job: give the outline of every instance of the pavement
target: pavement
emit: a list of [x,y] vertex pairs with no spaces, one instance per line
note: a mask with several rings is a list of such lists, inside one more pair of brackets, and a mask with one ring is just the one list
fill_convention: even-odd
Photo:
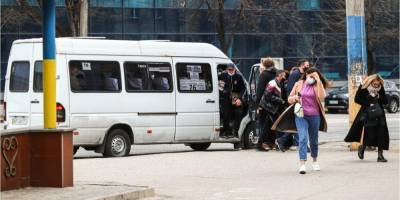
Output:
[[350,152],[347,147],[348,143],[340,142],[328,142],[320,145],[319,161],[322,170],[318,172],[311,171],[311,166],[307,166],[309,170],[306,175],[298,175],[298,153],[294,151],[284,152],[273,151],[269,152],[263,152],[255,150],[247,150],[235,151],[229,146],[216,145],[213,149],[205,152],[180,151],[165,153],[153,153],[134,155],[122,158],[78,158],[74,160],[75,172],[75,181],[94,180],[98,182],[116,181],[125,184],[133,183],[153,186],[156,191],[156,196],[149,199],[156,200],[167,200],[171,199],[184,200],[190,199],[221,200],[249,200],[280,199],[284,200],[299,199],[351,199],[356,198],[365,200],[374,199],[395,200],[399,199],[399,140],[392,140],[390,150],[383,155],[390,161],[386,163],[376,163],[377,151],[366,151],[364,160],[359,160],[355,152]]
[[34,188],[30,187],[22,189],[0,192],[0,200],[62,200],[66,199],[77,200],[119,200],[128,199],[132,200],[141,199],[149,197],[154,197],[154,189],[144,186],[137,186],[118,183],[112,182],[101,182],[103,183],[95,182],[86,182],[74,181],[74,187],[60,188],[51,188],[45,187],[41,188],[35,187]]

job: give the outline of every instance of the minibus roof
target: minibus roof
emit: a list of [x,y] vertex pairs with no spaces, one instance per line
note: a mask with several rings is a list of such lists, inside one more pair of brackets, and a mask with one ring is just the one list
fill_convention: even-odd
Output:
[[[158,41],[154,40],[148,41],[113,40],[94,38],[56,38],[56,48],[57,54],[99,55],[121,55],[144,56],[161,56],[184,57],[195,57],[222,58],[227,59],[228,57],[220,50],[211,44],[205,43],[180,42]],[[33,39],[23,39],[14,41],[13,45],[24,43],[42,43],[42,38],[35,38]]]

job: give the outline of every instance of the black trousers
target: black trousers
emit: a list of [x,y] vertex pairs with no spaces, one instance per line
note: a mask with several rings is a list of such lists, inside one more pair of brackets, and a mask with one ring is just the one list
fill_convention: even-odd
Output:
[[[221,103],[221,108],[223,120],[223,127],[224,131],[223,131],[225,135],[237,134],[238,131],[240,127],[240,123],[242,118],[243,113],[243,109],[242,106],[238,107],[232,104],[230,100],[222,100]],[[233,122],[233,126],[229,125]]]
[[271,128],[277,117],[276,115],[270,113],[266,113],[264,124],[262,130],[263,135],[262,133],[260,140],[261,138],[261,143],[274,144],[275,142],[276,136],[276,132],[272,130],[271,129]]
[[267,112],[263,109],[261,109],[257,115],[257,127],[259,130],[259,138],[258,145],[260,148],[263,142],[264,144],[265,137],[266,139],[264,128],[265,121],[267,116]]

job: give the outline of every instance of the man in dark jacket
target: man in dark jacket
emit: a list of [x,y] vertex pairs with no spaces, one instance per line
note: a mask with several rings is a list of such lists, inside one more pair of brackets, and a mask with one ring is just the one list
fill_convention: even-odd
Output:
[[[286,96],[289,97],[290,93],[294,86],[297,81],[301,78],[304,73],[306,69],[310,67],[310,65],[309,61],[305,59],[300,59],[297,65],[298,66],[293,67],[293,68],[290,73],[287,81],[287,85],[286,92],[287,92]],[[281,151],[284,151],[293,144],[293,146],[298,146],[298,135],[289,133],[284,133],[281,137],[277,139],[276,143],[278,147]]]
[[284,106],[287,102],[282,98],[286,95],[283,94],[284,90],[284,83],[286,76],[285,71],[281,70],[277,70],[276,78],[268,83],[263,96],[260,102],[260,106],[266,113],[266,118],[264,124],[263,131],[264,135],[260,138],[262,141],[262,147],[265,151],[274,148],[276,136],[276,132],[271,130],[272,125],[278,117],[281,112],[283,112]]
[[261,71],[259,77],[256,90],[256,97],[257,119],[257,125],[259,140],[258,144],[258,148],[262,150],[262,144],[264,141],[263,142],[262,138],[266,138],[265,134],[266,134],[263,130],[264,125],[267,114],[259,105],[261,99],[265,91],[265,89],[268,83],[275,78],[276,74],[276,69],[274,66],[274,62],[272,59],[268,58],[264,60],[263,59],[260,68],[263,67],[264,69],[265,70]]
[[[221,73],[219,77],[218,76],[220,87],[220,101],[222,114],[223,126],[223,133],[222,131],[220,137],[226,136],[228,137],[237,136],[240,124],[243,114],[244,101],[243,97],[246,91],[246,87],[245,82],[242,76],[236,72],[236,68],[232,65],[228,65],[225,71]],[[233,120],[233,124],[231,124]]]

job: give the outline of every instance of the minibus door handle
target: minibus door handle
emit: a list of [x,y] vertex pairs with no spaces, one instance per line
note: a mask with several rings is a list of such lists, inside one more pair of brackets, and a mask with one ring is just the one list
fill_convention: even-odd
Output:
[[215,103],[215,100],[209,99],[205,101],[207,102],[205,103]]
[[38,104],[39,102],[39,100],[35,99],[30,102],[33,103]]

